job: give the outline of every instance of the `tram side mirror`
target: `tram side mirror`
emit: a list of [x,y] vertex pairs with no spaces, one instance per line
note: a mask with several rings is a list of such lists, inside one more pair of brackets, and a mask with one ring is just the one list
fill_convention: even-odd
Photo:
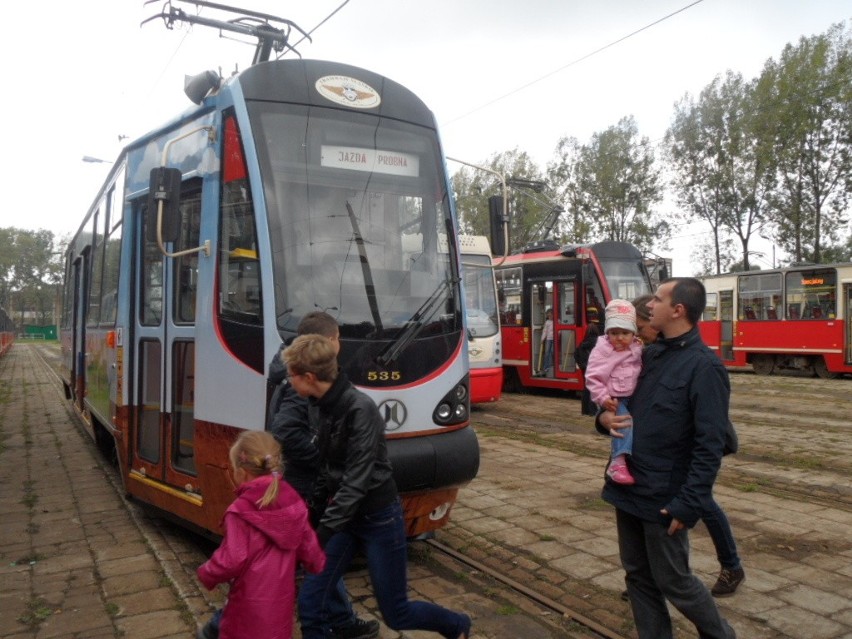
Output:
[[146,239],[151,242],[157,242],[157,228],[158,212],[162,202],[162,239],[163,243],[177,241],[180,229],[180,200],[181,172],[178,168],[161,167],[151,169],[146,220]]
[[502,257],[507,254],[508,238],[508,216],[504,216],[504,198],[501,196],[491,196],[488,201],[489,211],[491,254],[495,257]]
[[665,260],[660,260],[658,269],[659,281],[662,282],[668,279],[669,277],[668,269]]

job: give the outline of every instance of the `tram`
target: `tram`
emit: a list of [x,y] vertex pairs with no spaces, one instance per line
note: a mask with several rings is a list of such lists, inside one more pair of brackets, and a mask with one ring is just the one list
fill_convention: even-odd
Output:
[[[202,530],[221,535],[220,520],[233,495],[228,469],[228,448],[241,430],[265,428],[268,397],[267,366],[284,341],[295,335],[301,317],[318,309],[332,314],[340,325],[340,364],[353,383],[374,399],[385,419],[388,450],[402,498],[409,537],[421,536],[446,524],[459,489],[476,476],[479,464],[478,439],[469,424],[470,385],[456,217],[433,112],[407,88],[373,72],[343,64],[310,60],[271,60],[262,55],[252,66],[224,81],[212,70],[186,84],[195,107],[124,147],[67,250],[61,337],[65,392],[87,422],[97,443],[116,457],[127,494]],[[259,52],[277,30],[258,27]]]
[[[641,252],[631,244],[611,241],[582,245],[561,246],[550,239],[529,244],[522,251],[495,262],[495,276],[497,284],[503,347],[504,389],[517,392],[529,387],[538,387],[576,391],[584,388],[583,372],[577,367],[574,355],[586,332],[590,317],[596,315],[602,322],[605,304],[614,298],[631,299],[651,292],[651,283]],[[547,310],[553,311],[554,342],[552,361],[544,361],[544,350],[541,338]]]
[[0,308],[0,356],[4,355],[14,342],[15,336],[15,326],[13,321],[8,314],[3,308]]
[[752,366],[755,373],[764,375],[787,370],[805,371],[826,378],[852,373],[852,263],[815,264],[776,269],[726,274],[701,278],[707,290],[707,308],[699,326],[705,343],[714,350],[728,367]]
[[503,378],[501,337],[491,248],[487,236],[461,235],[460,239],[462,266],[466,305],[468,351],[470,366],[470,381],[471,403],[484,403],[498,401],[502,390]]

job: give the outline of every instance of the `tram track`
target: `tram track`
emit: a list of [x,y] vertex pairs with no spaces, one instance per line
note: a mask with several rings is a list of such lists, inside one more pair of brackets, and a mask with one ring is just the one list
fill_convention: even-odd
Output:
[[598,637],[606,639],[629,639],[625,635],[619,634],[595,620],[531,587],[522,583],[506,574],[468,556],[434,539],[429,539],[424,542],[433,550],[449,558],[455,562],[498,582],[516,594],[551,612],[556,613],[561,619],[570,621],[580,626],[591,633],[589,637]]

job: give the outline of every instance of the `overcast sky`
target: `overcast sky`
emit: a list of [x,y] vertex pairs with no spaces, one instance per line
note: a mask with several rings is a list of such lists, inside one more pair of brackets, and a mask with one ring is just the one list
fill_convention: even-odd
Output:
[[[852,18],[848,0],[480,0],[351,0],[298,47],[304,58],[335,60],[367,68],[396,80],[418,94],[436,114],[447,155],[479,163],[497,152],[518,148],[527,151],[544,169],[561,137],[574,136],[583,142],[628,115],[635,116],[641,135],[658,142],[668,126],[674,103],[686,93],[696,94],[716,76],[730,69],[750,78],[758,75],[767,58],[778,58],[784,46]],[[142,20],[159,12],[164,3],[143,4],[142,0],[50,0],[20,6],[20,15],[6,18],[0,28],[0,50],[5,61],[5,141],[2,166],[6,189],[0,225],[51,229],[59,235],[75,231],[109,168],[107,164],[83,163],[83,155],[113,161],[121,150],[120,136],[138,137],[190,106],[183,92],[183,75],[219,68],[225,76],[250,64],[254,46],[224,39],[213,28],[178,26],[168,31],[160,19],[139,27]],[[219,0],[291,19],[308,32],[342,4],[344,0]],[[691,274],[688,248],[706,228],[679,228],[669,254],[675,256],[675,274]],[[193,4],[174,2],[188,13],[196,12]],[[201,15],[218,15],[206,8]]]

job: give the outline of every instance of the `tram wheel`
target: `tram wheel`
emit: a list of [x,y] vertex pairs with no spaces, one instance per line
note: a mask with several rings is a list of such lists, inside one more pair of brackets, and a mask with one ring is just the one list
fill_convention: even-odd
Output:
[[838,374],[829,371],[827,368],[824,357],[819,357],[813,358],[813,371],[819,378],[826,379],[833,379],[838,377]]
[[773,372],[775,365],[775,360],[773,356],[769,355],[755,355],[751,362],[754,372],[758,375],[769,375]]

